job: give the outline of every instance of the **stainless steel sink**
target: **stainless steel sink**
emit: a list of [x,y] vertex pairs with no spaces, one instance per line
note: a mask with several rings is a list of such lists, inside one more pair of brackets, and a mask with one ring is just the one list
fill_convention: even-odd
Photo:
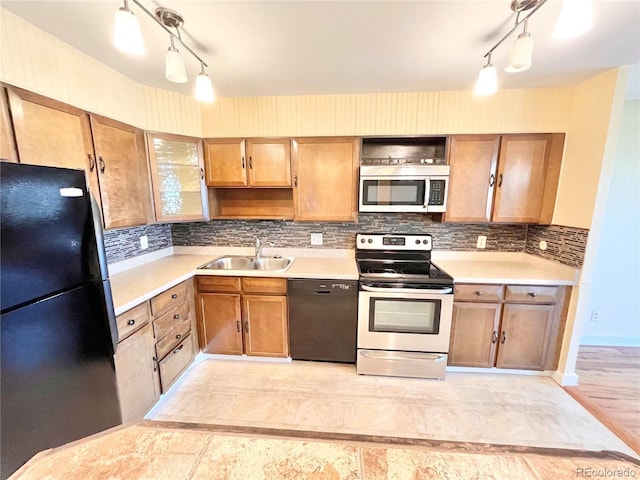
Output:
[[276,271],[285,271],[292,265],[294,258],[288,257],[284,258],[278,257],[264,257],[238,256],[231,255],[218,258],[198,268],[200,269],[235,270],[253,270]]

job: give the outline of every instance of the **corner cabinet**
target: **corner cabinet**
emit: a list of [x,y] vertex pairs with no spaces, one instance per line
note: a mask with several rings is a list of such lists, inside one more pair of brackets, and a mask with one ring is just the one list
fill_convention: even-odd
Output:
[[209,220],[207,189],[204,178],[204,165],[202,141],[196,138],[168,134],[146,133],[150,169],[151,173],[155,218],[158,222],[169,222]]
[[289,357],[288,335],[287,280],[279,278],[198,276],[197,283],[198,322],[201,335],[201,346],[206,353],[278,357]]
[[255,187],[262,188],[291,186],[291,157],[290,140],[286,138],[277,139],[265,138],[258,139],[205,139],[206,183],[208,187]]
[[103,224],[106,229],[117,228],[146,224],[150,218],[151,205],[147,163],[142,130],[119,122],[85,112],[74,107],[13,87],[8,87],[8,96],[19,158],[22,163],[81,169],[85,169],[89,188],[102,208]]
[[360,139],[355,137],[316,137],[312,138],[297,138],[292,140],[292,158],[294,181],[293,189],[294,215],[295,220],[306,221],[344,221],[353,222],[357,220],[358,169],[360,153]]
[[449,222],[486,222],[551,224],[557,189],[565,134],[556,133],[551,134],[485,135],[455,135],[450,138],[449,151],[450,176],[447,209],[444,219]]
[[453,317],[448,364],[453,366],[492,367],[513,369],[546,370],[557,368],[568,304],[569,288],[560,286],[490,285],[459,284],[455,286]]

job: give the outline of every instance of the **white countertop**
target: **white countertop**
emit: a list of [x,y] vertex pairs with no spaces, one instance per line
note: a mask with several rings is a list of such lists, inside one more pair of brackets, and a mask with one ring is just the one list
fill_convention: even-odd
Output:
[[[296,257],[293,263],[287,271],[215,270],[198,270],[199,266],[223,255],[253,255],[253,248],[229,247],[174,247],[167,256],[125,270],[122,265],[129,261],[109,267],[113,272],[110,277],[116,316],[175,285],[196,275],[251,276],[289,278],[306,278],[350,280],[358,280],[358,273],[353,250],[307,249],[264,249],[263,255],[277,255]],[[575,285],[578,280],[579,270],[565,265],[521,252],[464,252],[434,251],[432,257],[434,263],[453,277],[456,283],[498,283],[544,285]],[[136,265],[135,260],[127,265]]]

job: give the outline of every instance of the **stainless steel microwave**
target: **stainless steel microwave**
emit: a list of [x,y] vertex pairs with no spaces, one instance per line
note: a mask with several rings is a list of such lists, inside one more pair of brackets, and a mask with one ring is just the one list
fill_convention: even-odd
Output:
[[450,168],[448,165],[423,165],[408,164],[404,165],[362,165],[360,169],[359,212],[411,212],[434,213],[445,212]]

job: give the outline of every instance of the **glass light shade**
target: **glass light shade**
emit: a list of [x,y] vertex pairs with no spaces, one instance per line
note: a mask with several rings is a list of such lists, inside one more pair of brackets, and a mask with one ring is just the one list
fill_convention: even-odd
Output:
[[167,80],[177,83],[186,83],[188,80],[185,67],[184,60],[182,56],[177,49],[170,47],[166,53],[165,62],[165,76]]
[[486,64],[481,70],[479,74],[474,93],[477,95],[488,95],[497,92],[497,72],[495,66],[491,64]]
[[564,0],[562,7],[561,12],[555,25],[553,37],[557,39],[567,39],[579,36],[587,32],[592,28],[593,22],[593,0]]
[[530,33],[522,33],[513,44],[510,53],[508,63],[505,69],[506,72],[512,73],[525,71],[529,69],[531,65],[533,46],[533,39]]
[[145,50],[139,23],[138,20],[131,10],[122,7],[115,13],[115,24],[114,29],[113,42],[116,48],[126,53],[138,55],[144,54]]
[[198,101],[205,102],[212,102],[215,97],[211,81],[209,77],[206,73],[202,72],[196,78],[195,96]]

